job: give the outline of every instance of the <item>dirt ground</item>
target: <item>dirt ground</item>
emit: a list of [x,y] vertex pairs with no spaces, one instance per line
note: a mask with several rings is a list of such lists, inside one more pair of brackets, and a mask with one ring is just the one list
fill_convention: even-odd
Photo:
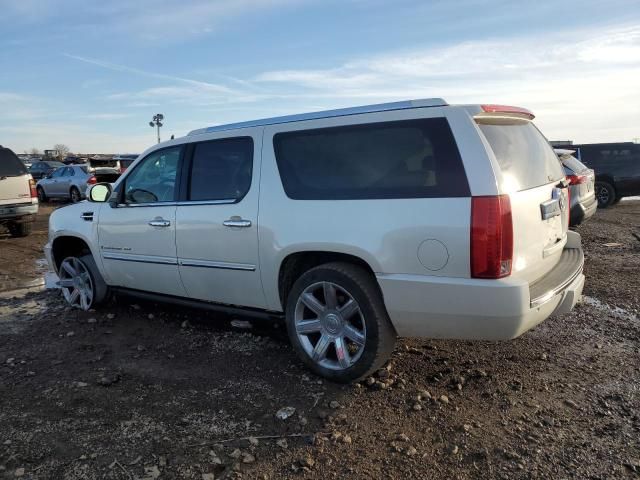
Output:
[[[322,381],[306,372],[289,347],[283,328],[262,324],[240,329],[223,316],[120,298],[97,312],[81,312],[67,309],[56,291],[31,292],[19,298],[0,298],[0,478],[76,479],[183,478],[205,480],[224,478],[310,479],[341,478],[437,479],[498,478],[640,478],[640,239],[640,201],[622,201],[579,228],[587,256],[585,302],[569,314],[552,318],[518,339],[508,342],[400,340],[388,368],[359,385],[341,386]],[[33,236],[23,239],[0,238],[0,274],[5,287],[42,278],[41,247],[45,241],[47,208]],[[285,420],[275,417],[278,412],[290,414]]]

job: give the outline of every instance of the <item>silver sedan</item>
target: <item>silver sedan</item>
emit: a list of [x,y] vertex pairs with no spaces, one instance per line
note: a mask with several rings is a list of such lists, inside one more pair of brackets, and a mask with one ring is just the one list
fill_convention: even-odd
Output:
[[70,165],[72,166],[61,167],[52,172],[49,176],[38,181],[37,186],[37,192],[39,201],[43,202],[50,198],[61,198],[71,200],[74,204],[85,198],[85,194],[88,186],[96,182],[96,179],[89,167],[85,165]]

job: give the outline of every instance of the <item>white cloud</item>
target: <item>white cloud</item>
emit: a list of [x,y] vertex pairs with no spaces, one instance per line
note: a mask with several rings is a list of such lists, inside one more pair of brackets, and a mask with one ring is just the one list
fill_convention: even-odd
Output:
[[354,60],[333,68],[320,70],[285,70],[264,72],[256,77],[255,81],[280,91],[301,92],[311,97],[334,99],[327,106],[343,106],[361,98],[375,98],[380,101],[425,97],[443,97],[451,103],[514,103],[532,108],[546,134],[551,137],[573,138],[582,141],[627,140],[640,135],[640,90],[637,85],[640,77],[640,27],[632,26],[606,30],[573,31],[515,39],[465,42],[440,48],[429,48],[398,52],[391,52]]

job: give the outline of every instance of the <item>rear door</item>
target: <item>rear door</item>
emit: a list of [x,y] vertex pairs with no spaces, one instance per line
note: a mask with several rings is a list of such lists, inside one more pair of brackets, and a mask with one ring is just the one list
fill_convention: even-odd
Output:
[[261,280],[258,255],[258,198],[262,128],[252,128],[237,132],[220,133],[217,138],[192,144],[190,148],[192,153],[185,185],[185,198],[178,203],[176,215],[176,244],[181,277],[188,295],[195,299],[260,308],[265,308],[265,300]]
[[478,115],[475,120],[492,150],[500,170],[497,177],[501,183],[498,189],[505,194],[509,194],[513,219],[514,241],[512,276],[525,279],[530,282],[537,280],[552,269],[558,262],[566,242],[569,223],[569,200],[567,184],[562,166],[548,142],[531,121],[516,117],[502,116],[498,117]]
[[31,202],[30,194],[29,175],[24,165],[11,150],[4,148],[0,148],[0,205]]

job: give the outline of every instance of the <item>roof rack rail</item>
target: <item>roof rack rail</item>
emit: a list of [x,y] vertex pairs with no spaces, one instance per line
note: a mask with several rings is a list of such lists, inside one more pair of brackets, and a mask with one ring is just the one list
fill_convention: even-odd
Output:
[[299,114],[255,120],[230,124],[207,127],[194,130],[188,133],[188,136],[252,127],[295,122],[300,121],[335,117],[377,112],[427,107],[448,106],[447,102],[440,98],[430,98],[386,103],[337,109]]

